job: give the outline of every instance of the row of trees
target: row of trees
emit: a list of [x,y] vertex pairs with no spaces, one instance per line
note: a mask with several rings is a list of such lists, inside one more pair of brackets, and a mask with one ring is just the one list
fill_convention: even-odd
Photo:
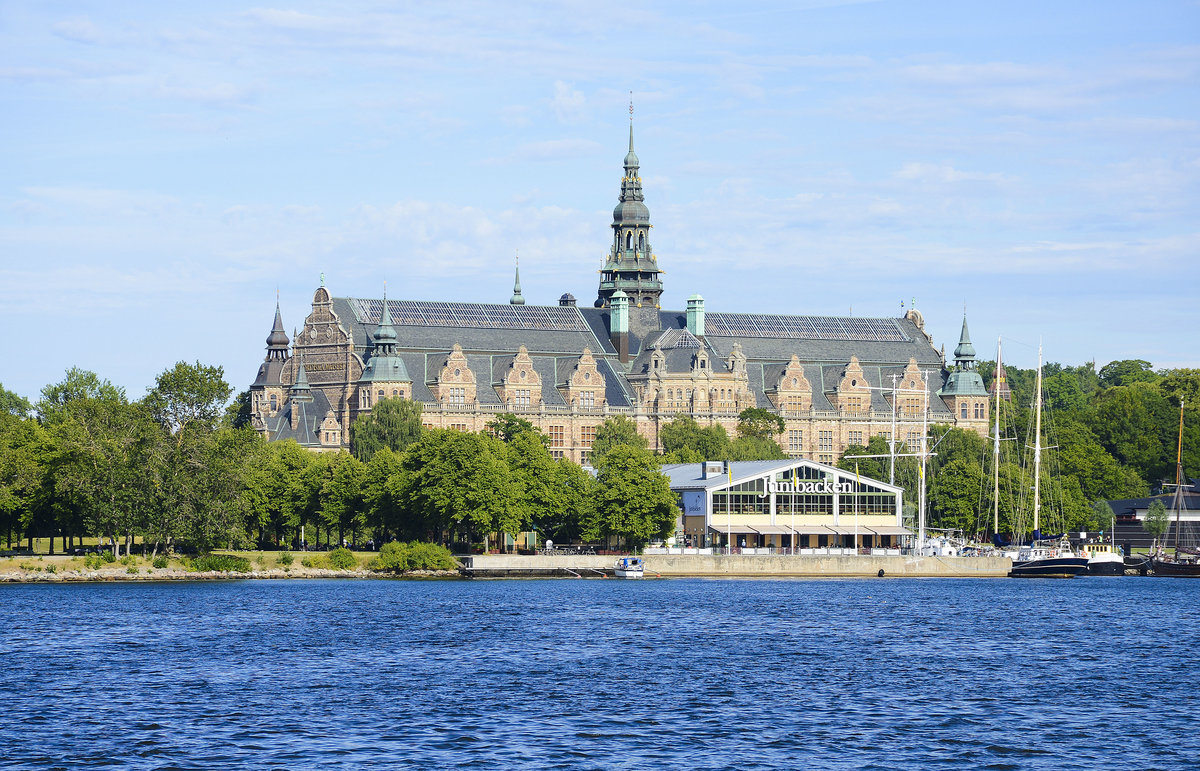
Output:
[[[630,419],[613,417],[598,428],[591,455],[595,477],[576,464],[551,457],[545,436],[525,420],[502,414],[481,434],[422,429],[420,403],[384,399],[351,426],[352,453],[314,454],[291,442],[267,443],[247,427],[248,394],[234,399],[219,367],[181,363],[160,374],[142,399],[131,402],[121,390],[93,373],[71,368],[61,382],[46,387],[35,405],[0,387],[0,532],[12,539],[57,534],[66,547],[82,535],[100,535],[128,545],[137,535],[153,549],[285,544],[301,539],[313,541],[413,539],[479,543],[491,533],[536,532],[555,541],[616,538],[635,544],[670,533],[677,511],[659,463],[719,459],[752,460],[785,457],[776,440],[784,428],[782,419],[761,408],[743,411],[734,438],[719,426],[703,427],[681,415],[661,428],[662,455],[654,456]],[[1173,474],[1180,401],[1185,404],[1184,467],[1200,469],[1200,370],[1153,371],[1145,361],[1121,361],[1102,368],[1046,365],[1046,445],[1055,446],[1043,468],[1042,507],[1068,529],[1102,529],[1110,522],[1104,500],[1142,496]],[[993,460],[990,441],[968,431],[935,425],[932,430],[928,485],[931,525],[978,532],[991,531]],[[1001,531],[1027,530],[1031,483],[1018,449],[1032,444],[1030,412],[1035,372],[1009,367],[1014,403],[1000,412],[1004,451],[999,463]],[[889,479],[888,459],[852,457],[888,454],[886,440],[873,436],[865,447],[849,447],[838,463],[869,477]],[[897,458],[894,478],[915,501],[919,482],[916,458]],[[993,367],[986,361],[980,368],[989,382]]]
[[10,547],[15,537],[60,536],[64,550],[82,536],[101,536],[126,549],[138,538],[154,552],[170,547],[204,551],[218,546],[283,545],[300,541],[417,540],[482,543],[493,533],[534,532],[557,541],[618,539],[634,546],[672,533],[678,510],[666,478],[629,419],[613,419],[598,429],[594,451],[595,478],[577,464],[550,456],[547,438],[527,421],[502,414],[482,433],[422,429],[420,404],[398,399],[383,400],[352,425],[352,453],[313,453],[292,442],[267,442],[247,426],[246,393],[227,406],[231,392],[220,368],[181,362],[160,375],[142,399],[130,402],[122,390],[90,372],[70,369],[62,382],[45,387],[36,406],[0,387],[0,525]]

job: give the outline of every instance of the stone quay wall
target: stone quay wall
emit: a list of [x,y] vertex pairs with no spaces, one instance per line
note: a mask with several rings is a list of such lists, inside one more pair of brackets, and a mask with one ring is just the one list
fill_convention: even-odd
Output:
[[[878,577],[882,571],[884,577],[1006,577],[1011,569],[1011,560],[1003,557],[972,557],[836,555],[648,555],[644,558],[646,577]],[[480,577],[565,576],[595,577],[612,574],[617,557],[589,555],[478,555],[461,558],[463,575]]]

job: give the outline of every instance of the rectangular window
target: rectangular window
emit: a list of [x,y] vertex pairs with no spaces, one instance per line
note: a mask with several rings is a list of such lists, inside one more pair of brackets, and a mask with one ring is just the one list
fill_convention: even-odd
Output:
[[551,447],[562,447],[565,445],[564,438],[564,427],[560,425],[558,426],[549,426],[549,438]]
[[792,429],[788,431],[788,441],[789,453],[798,454],[803,452],[803,431],[798,429]]
[[591,448],[595,438],[596,432],[596,426],[582,426],[580,430],[580,443],[583,448]]
[[985,408],[984,403],[975,403],[974,416],[977,419],[981,419],[985,418]]
[[564,459],[564,451],[560,449],[558,450],[551,450],[551,456],[556,459]]
[[521,410],[528,410],[530,407],[531,398],[529,389],[518,389],[514,391],[513,403],[514,409]]
[[824,451],[832,451],[833,447],[833,431],[819,431],[819,450]]
[[449,425],[449,429],[463,432],[467,432],[468,428],[467,424],[454,423]]
[[848,434],[848,441],[850,444],[863,445],[863,431],[850,431]]
[[960,406],[960,418],[965,419],[969,418],[968,413],[969,405],[966,403],[962,403]]
[[458,406],[465,405],[465,387],[451,387],[449,390],[449,404]]
[[580,395],[580,406],[586,408],[595,408],[595,395],[594,391],[582,391]]

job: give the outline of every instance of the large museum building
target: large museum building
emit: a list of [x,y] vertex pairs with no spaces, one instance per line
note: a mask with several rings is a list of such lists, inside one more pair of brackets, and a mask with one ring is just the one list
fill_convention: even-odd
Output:
[[495,304],[333,296],[322,280],[302,329],[289,340],[277,305],[266,356],[250,389],[254,427],[272,440],[292,439],[314,451],[348,448],[351,422],[380,399],[397,396],[422,402],[425,426],[478,432],[500,412],[516,413],[545,432],[554,454],[585,464],[598,426],[609,416],[628,415],[656,449],[661,425],[686,414],[702,425],[721,424],[732,434],[742,409],[761,406],[786,421],[778,440],[787,455],[830,465],[850,444],[865,444],[874,434],[915,445],[923,419],[986,432],[988,401],[964,319],[960,341],[948,367],[915,308],[900,318],[835,317],[726,312],[706,309],[702,296],[693,293],[682,310],[662,310],[663,273],[650,244],[650,216],[644,198],[631,129],[618,202],[613,214],[613,238],[592,307],[581,307],[569,292],[554,305],[526,305],[517,275],[512,298]]

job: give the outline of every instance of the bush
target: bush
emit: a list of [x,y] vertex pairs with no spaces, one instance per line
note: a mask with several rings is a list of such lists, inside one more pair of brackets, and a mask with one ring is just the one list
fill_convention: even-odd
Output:
[[46,566],[45,570],[49,573],[53,574],[57,573],[57,567],[52,564]]
[[301,560],[302,567],[313,569],[324,569],[330,567],[329,562],[326,556],[322,554],[312,554],[304,556]]
[[157,569],[163,569],[168,567],[168,558],[164,555],[160,555],[155,557],[152,563],[153,567]]
[[417,570],[452,570],[458,566],[450,551],[440,545],[415,541],[409,543],[389,542],[382,547],[378,556],[371,561],[369,568],[374,571],[399,573]]
[[114,552],[110,550],[111,551],[104,551],[100,556],[104,563],[110,564],[116,562],[116,558]]
[[97,570],[103,566],[106,561],[99,555],[89,555],[85,557],[84,562],[85,567],[91,570]]
[[135,566],[131,565],[126,568],[126,574],[137,574],[140,570]]
[[277,562],[279,565],[288,566],[292,565],[294,561],[294,557],[290,551],[283,551],[278,555]]
[[197,557],[191,565],[195,571],[209,571],[245,573],[251,571],[251,563],[247,558],[235,555],[221,554],[208,554]]
[[357,567],[358,563],[353,553],[348,548],[340,547],[329,552],[327,559],[330,565],[334,568],[340,570],[347,570]]
[[120,564],[127,566],[132,566],[137,564],[137,558],[132,555],[127,555],[120,560]]

